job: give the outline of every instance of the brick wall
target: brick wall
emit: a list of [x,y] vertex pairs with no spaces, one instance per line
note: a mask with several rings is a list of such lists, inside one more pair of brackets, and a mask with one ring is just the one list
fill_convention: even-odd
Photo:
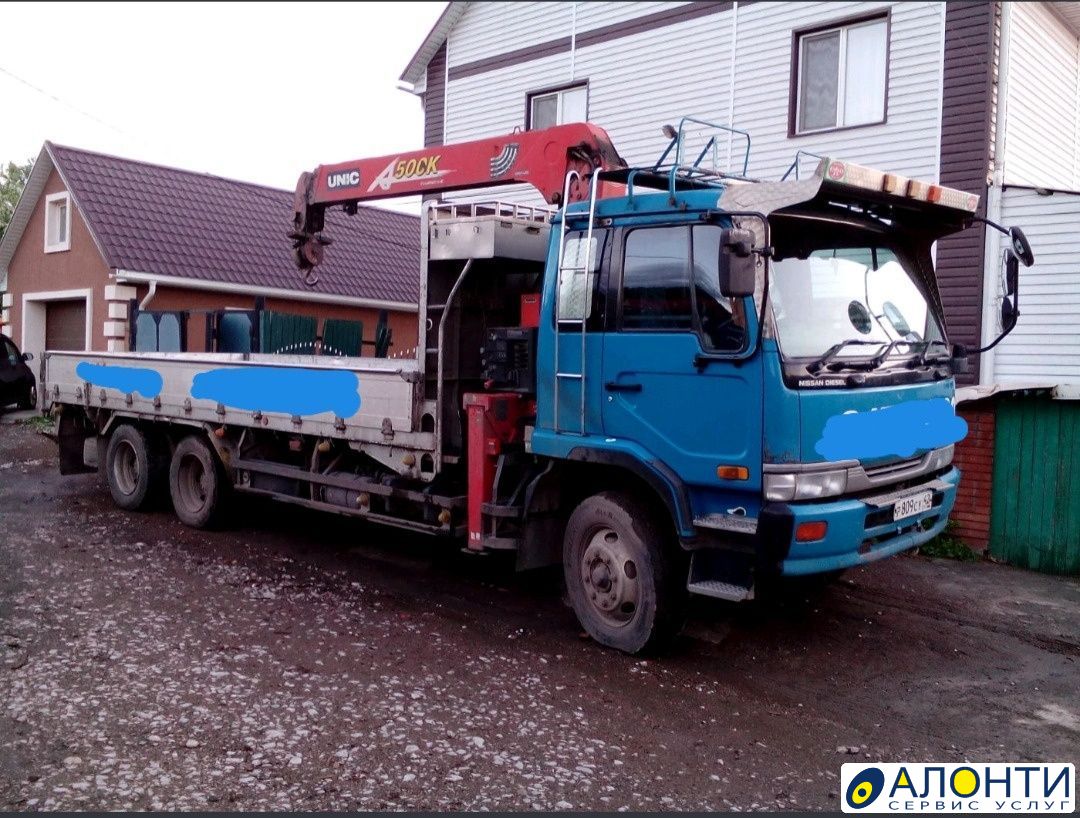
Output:
[[957,536],[970,546],[978,550],[985,550],[989,540],[990,514],[992,487],[995,419],[993,406],[958,407],[958,414],[967,421],[969,429],[967,437],[956,445],[954,463],[963,473],[952,517],[957,523]]

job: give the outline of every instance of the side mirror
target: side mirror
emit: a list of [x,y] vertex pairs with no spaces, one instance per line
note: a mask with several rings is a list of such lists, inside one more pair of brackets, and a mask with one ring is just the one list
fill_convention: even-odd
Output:
[[882,310],[885,316],[899,335],[904,336],[911,334],[911,330],[910,326],[901,312],[891,301],[886,301],[882,306]]
[[1020,260],[1013,252],[1007,254],[1005,276],[1006,295],[1011,296],[1016,294],[1018,287],[1018,272]]
[[719,273],[719,290],[724,297],[739,298],[753,295],[755,290],[757,258],[753,251],[753,236],[750,231],[738,229],[723,229],[721,238],[718,267]]
[[1015,325],[1019,315],[1019,311],[1010,298],[1006,296],[1002,299],[1001,308],[1001,319],[1002,329],[1006,332],[1010,331]]
[[21,357],[24,362],[28,362],[33,361],[34,357],[32,353],[23,353]]
[[1029,242],[1022,230],[1018,227],[1014,226],[1009,229],[1009,236],[1011,243],[1012,251],[1024,265],[1026,267],[1031,267],[1034,262],[1034,255]]

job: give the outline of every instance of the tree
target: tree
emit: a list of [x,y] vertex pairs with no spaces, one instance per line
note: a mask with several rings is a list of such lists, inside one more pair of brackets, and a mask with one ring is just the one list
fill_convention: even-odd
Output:
[[8,162],[7,167],[0,171],[0,238],[2,238],[11,219],[21,194],[29,177],[33,164],[32,159],[23,164],[19,165],[13,162]]

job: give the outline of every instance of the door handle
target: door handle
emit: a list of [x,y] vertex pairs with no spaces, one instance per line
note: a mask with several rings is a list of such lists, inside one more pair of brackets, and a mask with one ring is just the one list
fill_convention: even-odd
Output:
[[642,392],[642,384],[638,383],[629,383],[609,381],[605,383],[605,389],[614,392]]

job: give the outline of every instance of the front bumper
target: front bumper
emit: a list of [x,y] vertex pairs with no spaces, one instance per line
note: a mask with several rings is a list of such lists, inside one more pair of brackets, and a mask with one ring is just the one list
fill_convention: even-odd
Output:
[[916,547],[933,538],[944,529],[955,501],[960,472],[954,467],[937,479],[949,486],[934,490],[932,508],[928,511],[894,522],[889,515],[857,499],[843,499],[831,502],[787,504],[787,511],[794,516],[793,532],[802,522],[825,521],[829,524],[825,539],[811,542],[795,542],[793,534],[781,566],[782,575],[794,576],[838,571],[882,559]]

